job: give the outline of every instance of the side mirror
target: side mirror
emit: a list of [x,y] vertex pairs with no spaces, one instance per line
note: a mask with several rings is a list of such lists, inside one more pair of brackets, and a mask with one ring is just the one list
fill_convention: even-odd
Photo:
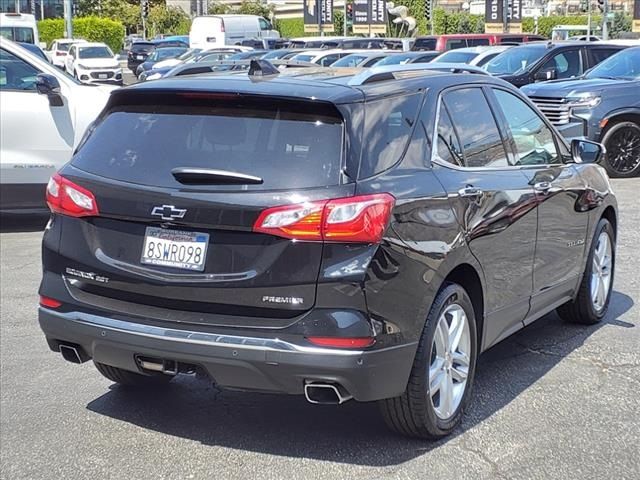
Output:
[[40,73],[36,76],[36,88],[39,94],[46,95],[48,98],[50,106],[54,107],[63,106],[63,100],[62,98],[60,84],[57,78],[53,75]]
[[542,81],[555,80],[557,77],[557,73],[555,68],[549,68],[551,69],[541,70],[535,73],[534,78],[535,81]]
[[597,163],[606,152],[605,148],[602,144],[588,140],[580,139],[573,139],[571,143],[571,151],[574,162],[579,163]]

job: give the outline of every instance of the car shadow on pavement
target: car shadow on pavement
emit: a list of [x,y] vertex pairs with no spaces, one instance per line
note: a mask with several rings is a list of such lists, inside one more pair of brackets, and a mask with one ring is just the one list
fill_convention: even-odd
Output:
[[91,411],[147,429],[211,445],[280,456],[295,457],[368,466],[388,466],[401,464],[449,442],[500,410],[547,373],[559,362],[581,346],[594,332],[606,325],[622,328],[634,328],[634,324],[620,321],[619,317],[635,305],[633,300],[625,294],[614,291],[610,310],[605,320],[597,325],[588,327],[564,323],[556,314],[549,314],[483,354],[478,364],[473,401],[461,425],[453,435],[436,443],[405,438],[387,431],[375,403],[349,402],[341,406],[320,406],[308,404],[303,397],[223,391],[206,381],[188,377],[175,379],[165,391],[135,391],[113,385],[109,392],[90,402],[87,407]]

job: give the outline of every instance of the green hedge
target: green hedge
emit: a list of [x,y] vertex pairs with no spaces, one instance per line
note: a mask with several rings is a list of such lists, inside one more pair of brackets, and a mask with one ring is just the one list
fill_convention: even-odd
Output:
[[[88,41],[101,42],[105,43],[115,52],[119,52],[122,48],[124,33],[124,28],[123,23],[109,19],[92,16],[88,17],[73,18],[73,34],[74,38],[82,38]],[[38,27],[40,40],[49,46],[53,40],[64,37],[64,19],[46,19],[38,22]]]
[[302,18],[289,18],[285,19],[276,19],[275,27],[283,38],[293,38],[305,36],[303,20]]

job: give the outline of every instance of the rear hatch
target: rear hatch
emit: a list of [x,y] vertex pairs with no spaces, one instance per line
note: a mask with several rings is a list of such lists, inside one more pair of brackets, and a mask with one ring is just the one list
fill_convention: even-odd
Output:
[[[89,304],[103,298],[131,304],[192,312],[191,321],[232,325],[246,324],[246,317],[269,318],[269,326],[283,326],[314,305],[318,273],[322,256],[323,242],[293,240],[255,231],[256,222],[265,208],[354,195],[354,185],[346,182],[342,174],[343,154],[343,120],[334,106],[315,101],[313,107],[305,101],[278,101],[271,97],[168,93],[147,98],[142,93],[121,104],[113,99],[107,111],[61,175],[94,195],[99,215],[82,218],[61,217],[64,224],[60,246],[61,273],[66,276],[70,290]],[[95,281],[77,272],[95,272],[109,281]]]
[[135,42],[131,47],[128,53],[128,57],[132,60],[137,62],[141,62],[145,61],[150,54],[154,51],[155,47],[154,43],[148,42]]

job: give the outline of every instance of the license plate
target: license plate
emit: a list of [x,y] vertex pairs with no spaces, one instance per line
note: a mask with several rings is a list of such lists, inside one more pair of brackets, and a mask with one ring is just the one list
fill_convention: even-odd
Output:
[[98,77],[100,79],[106,79],[108,78],[108,74],[99,74]]
[[140,60],[144,60],[144,56],[142,55],[137,55],[137,59]]
[[209,234],[205,233],[171,230],[154,227],[147,227],[141,259],[141,263],[195,271],[203,271],[205,263],[207,249],[209,241]]

